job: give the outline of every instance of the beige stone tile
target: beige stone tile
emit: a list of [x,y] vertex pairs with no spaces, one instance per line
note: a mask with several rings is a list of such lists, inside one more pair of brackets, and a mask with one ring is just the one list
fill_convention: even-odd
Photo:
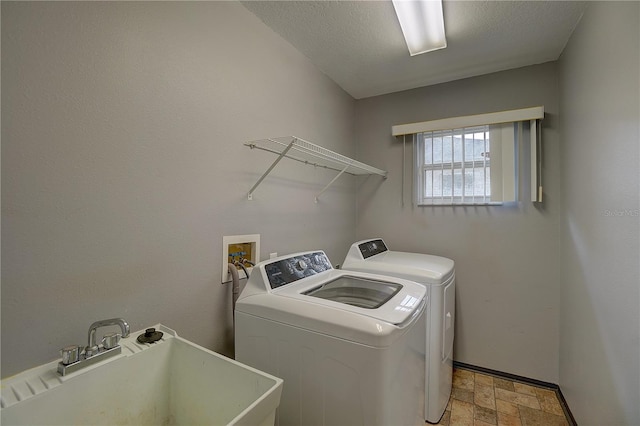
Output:
[[521,419],[517,416],[515,416],[499,412],[497,413],[498,421],[498,426],[522,426]]
[[560,416],[540,410],[533,409],[528,407],[521,406],[519,409],[522,423],[523,426],[568,426],[568,422],[564,416]]
[[463,369],[454,369],[452,393],[447,405],[446,410],[438,425],[446,426],[568,426],[562,407],[554,390],[533,386]]
[[451,398],[463,401],[465,402],[474,403],[474,392],[465,389],[459,388],[455,388],[455,386],[452,390]]
[[514,383],[511,381],[495,377],[494,378],[494,387],[499,388],[511,391],[515,391],[514,387]]
[[494,389],[493,386],[489,386],[476,383],[474,393],[474,404],[493,410],[496,408],[495,403]]
[[454,369],[453,376],[453,387],[455,387],[471,391],[475,390],[474,389],[474,373],[468,370],[460,369]]
[[510,402],[514,404],[521,405],[531,408],[540,410],[541,408],[539,403],[537,397],[514,392],[508,391],[503,389],[495,388],[495,398]]
[[554,395],[552,396],[542,395],[542,397],[538,396],[538,400],[543,411],[564,417],[565,415],[564,411],[556,396]]
[[497,425],[497,415],[496,411],[476,405],[474,408],[474,420],[479,420],[487,423],[493,425]]
[[536,396],[540,399],[544,397],[548,397],[557,398],[556,396],[556,392],[555,391],[551,389],[541,388],[535,387]]
[[541,406],[542,410],[547,412],[565,417],[564,411],[555,391],[556,390],[541,388],[536,388],[535,390],[536,394]]
[[469,370],[457,368],[454,368],[453,372],[453,376],[469,378],[473,379],[473,378],[475,374],[474,372]]
[[475,383],[478,383],[490,386],[494,386],[494,378],[491,376],[479,373],[475,373],[474,376]]
[[503,400],[497,399],[496,400],[496,410],[499,412],[505,413],[506,414],[515,416],[519,416],[519,412],[518,407],[517,405]]
[[473,392],[474,390],[474,378],[472,374],[469,378],[469,376],[454,375],[453,378],[453,387],[468,390]]
[[443,426],[449,426],[450,424],[450,420],[451,412],[449,411],[445,411],[443,415],[438,424],[438,425]]
[[534,387],[526,384],[515,382],[513,383],[515,391],[515,392],[524,394],[532,396],[537,396],[536,392]]
[[474,408],[473,404],[458,400],[454,399],[452,402],[452,406],[450,420],[450,425],[461,426],[473,426],[474,414]]

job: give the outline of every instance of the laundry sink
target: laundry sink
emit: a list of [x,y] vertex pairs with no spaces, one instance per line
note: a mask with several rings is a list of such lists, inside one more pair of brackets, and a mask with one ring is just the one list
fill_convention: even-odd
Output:
[[123,353],[64,376],[57,374],[57,360],[1,381],[0,424],[5,425],[186,425],[196,424],[217,425],[273,425],[282,389],[282,380],[264,373],[201,347],[178,336],[175,331],[159,324],[154,327],[163,333],[162,339],[154,343],[138,343],[136,337],[145,331],[134,332],[120,341]]

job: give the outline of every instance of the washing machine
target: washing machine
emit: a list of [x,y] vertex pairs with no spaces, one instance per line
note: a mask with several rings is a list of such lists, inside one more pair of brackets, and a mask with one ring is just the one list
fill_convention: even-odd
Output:
[[284,379],[281,401],[276,417],[276,425],[414,425],[423,423],[424,400],[425,344],[426,329],[425,312],[427,303],[425,287],[405,279],[334,269],[324,251],[310,251],[272,259],[257,264],[237,302],[235,312],[235,348],[236,360]]
[[454,261],[443,257],[424,254],[393,251],[389,250],[381,238],[356,242],[351,246],[343,263],[343,270],[360,271],[408,279],[424,285],[427,290],[428,304],[426,319],[427,328],[426,345],[425,410],[424,419],[431,423],[438,423],[446,408],[452,390],[453,356],[455,305],[455,276]]

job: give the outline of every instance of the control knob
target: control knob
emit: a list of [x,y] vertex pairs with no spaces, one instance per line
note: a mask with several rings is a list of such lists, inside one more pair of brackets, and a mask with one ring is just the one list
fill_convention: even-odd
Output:
[[77,345],[72,345],[66,347],[61,350],[62,360],[62,364],[67,365],[77,362],[80,359],[81,347]]

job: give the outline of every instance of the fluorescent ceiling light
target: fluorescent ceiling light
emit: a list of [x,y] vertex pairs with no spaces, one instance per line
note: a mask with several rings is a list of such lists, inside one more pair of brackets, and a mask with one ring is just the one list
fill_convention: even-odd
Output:
[[447,47],[445,35],[442,4],[442,0],[392,0],[400,24],[411,56],[413,56]]

